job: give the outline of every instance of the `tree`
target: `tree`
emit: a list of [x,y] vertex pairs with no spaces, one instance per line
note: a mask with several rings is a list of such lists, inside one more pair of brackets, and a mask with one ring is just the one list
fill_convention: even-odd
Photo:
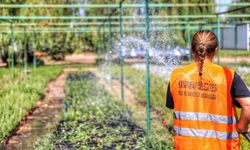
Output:
[[[30,9],[24,8],[16,9],[15,7],[10,9],[1,9],[0,14],[2,16],[85,16],[83,15],[92,16],[108,16],[112,10],[103,8],[91,8],[87,9],[79,8],[42,8],[36,9],[28,8]],[[83,51],[92,51],[97,49],[98,43],[100,40],[100,36],[96,33],[68,33],[63,35],[66,37],[61,41],[66,41],[66,44],[60,44],[60,46],[69,47],[72,49],[66,48],[67,53],[71,53],[75,50]],[[207,7],[176,7],[174,8],[167,8],[151,9],[151,14],[156,15],[167,15],[171,16],[176,15],[192,15],[211,14],[215,14],[215,8]],[[4,4],[42,4],[103,4],[117,4],[121,1],[119,0],[56,0],[5,0]],[[41,49],[49,51],[56,47],[55,45],[61,43],[52,39],[61,39],[60,34],[50,33],[37,33],[37,38],[41,47]],[[101,20],[68,20],[66,21],[58,19],[58,20],[27,20],[24,22],[34,23],[38,21],[39,25],[38,27],[44,29],[54,27],[49,25],[49,23],[54,23],[69,22],[73,23],[82,22],[95,22]],[[214,0],[151,0],[150,3],[171,3],[175,4],[188,3],[214,3]],[[187,30],[176,30],[172,31],[168,31],[173,33],[176,38],[176,42],[184,46],[187,41]],[[136,15],[141,8],[137,9],[124,9],[124,15],[130,15],[128,16]],[[22,33],[15,33],[15,39],[20,39],[22,42],[25,38]],[[183,18],[185,19],[166,19],[161,21],[191,21],[191,19]],[[144,3],[144,0],[126,0],[125,4],[126,3]],[[101,26],[86,25],[88,26],[77,26],[80,28],[97,28]],[[119,10],[112,15],[119,16]],[[31,34],[30,37],[30,42],[34,40]],[[182,25],[179,25],[184,27],[188,25],[186,24]],[[65,29],[71,26],[63,26]],[[8,27],[1,29],[5,30],[10,28]],[[54,26],[55,29],[61,26]],[[108,28],[108,24],[106,24],[106,29]],[[23,21],[15,21],[19,23]],[[132,35],[136,33],[128,33]],[[119,38],[119,36],[115,37],[113,38]],[[113,21],[119,21],[117,19]],[[142,27],[145,24],[141,24]],[[144,33],[139,33],[142,35]]]
[[[227,21],[235,23],[249,20],[249,18],[243,17],[241,18],[227,18]],[[248,6],[248,8],[233,12],[235,14],[250,14],[250,9]],[[249,2],[249,0],[234,0],[234,2],[240,3]],[[229,8],[229,10],[233,10],[239,8],[243,8],[241,7],[235,7],[233,6]]]
[[[165,15],[173,16],[174,15],[196,15],[208,15],[215,14],[215,9],[214,7],[204,6],[199,6],[195,7],[173,7],[165,9],[164,10],[164,11],[160,11],[160,14]],[[155,0],[152,2],[159,3],[167,3],[176,4],[180,4],[187,3],[185,4],[196,3],[194,4],[201,3],[207,3],[212,4],[216,2],[213,0]],[[174,30],[174,34],[177,38],[177,40],[176,42],[180,45],[184,46],[187,42],[187,30]],[[172,19],[168,21],[184,21],[189,22],[187,21],[192,21],[195,19],[191,19],[186,18],[182,19]],[[182,27],[186,27],[188,26],[188,22],[187,24],[179,25]],[[206,19],[202,18],[202,20],[209,21],[209,19]],[[166,9],[168,11],[165,11]],[[178,25],[173,25],[176,26]]]

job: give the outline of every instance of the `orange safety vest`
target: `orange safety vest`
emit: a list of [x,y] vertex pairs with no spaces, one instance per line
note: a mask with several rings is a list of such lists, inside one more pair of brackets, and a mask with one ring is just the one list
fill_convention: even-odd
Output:
[[236,150],[240,149],[240,139],[235,127],[236,126],[237,118],[236,110],[231,98],[230,91],[234,75],[234,71],[230,69],[222,67],[205,60],[203,67],[203,71],[202,80],[200,80],[197,63],[193,63],[184,67],[174,70],[171,75],[170,80],[170,88],[174,102],[174,130],[175,134],[174,139],[174,145],[176,150],[232,150],[230,149]]

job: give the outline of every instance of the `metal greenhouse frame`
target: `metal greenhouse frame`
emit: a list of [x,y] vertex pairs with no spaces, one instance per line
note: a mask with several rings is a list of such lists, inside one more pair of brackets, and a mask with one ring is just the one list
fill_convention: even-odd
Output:
[[[36,4],[16,4],[10,5],[4,4],[0,4],[0,8],[46,8],[50,9],[57,8],[89,8],[94,9],[103,8],[111,10],[109,16],[0,16],[0,22],[4,21],[5,23],[0,24],[0,27],[10,28],[9,30],[3,29],[0,30],[2,34],[2,41],[4,34],[9,33],[12,48],[11,51],[11,64],[12,76],[14,79],[14,72],[15,68],[14,63],[14,33],[21,33],[26,34],[27,32],[31,32],[33,36],[33,41],[37,41],[36,33],[74,32],[91,32],[99,34],[100,42],[97,46],[97,51],[100,57],[101,52],[106,46],[105,42],[109,43],[108,57],[109,65],[109,75],[110,85],[112,85],[112,59],[113,37],[112,33],[116,32],[119,33],[120,51],[122,51],[124,44],[122,40],[124,36],[124,32],[145,32],[145,40],[147,44],[145,61],[146,63],[146,106],[146,127],[147,135],[150,135],[151,131],[150,126],[150,68],[149,59],[150,31],[177,30],[188,30],[188,45],[190,45],[191,39],[191,30],[201,30],[199,25],[210,24],[201,28],[210,30],[216,27],[218,39],[220,42],[221,34],[220,28],[223,26],[234,28],[236,24],[227,24],[221,21],[221,16],[223,13],[224,17],[233,18],[249,18],[250,14],[227,14],[242,9],[246,9],[250,7],[250,3],[229,3],[209,4],[205,3],[195,4],[190,3],[182,4],[150,4],[148,0],[144,0],[146,4],[123,4],[125,0],[124,0],[117,4],[86,4],[82,5],[76,4],[69,5],[49,4],[44,5]],[[202,15],[179,15],[165,16],[157,15],[151,16],[149,13],[149,9],[154,8],[158,8],[191,7],[198,7],[196,6],[205,7],[214,7],[233,6],[242,7],[238,9],[216,14]],[[145,8],[145,16],[136,16],[136,18],[145,19],[141,22],[130,22],[130,18],[134,20],[135,16],[123,16],[124,9],[134,9],[136,8]],[[44,20],[52,20],[57,19],[63,20],[77,19],[82,22],[75,23],[73,28],[61,28],[64,26],[73,25],[69,22],[53,23],[46,24],[49,28],[45,29],[40,27],[39,21]],[[124,59],[122,55],[120,55],[120,68],[121,72],[120,76],[121,88],[121,100],[124,101]],[[34,23],[15,23],[16,20],[28,20],[37,21]],[[27,73],[27,57],[25,53],[24,58],[24,68],[25,76]],[[169,21],[172,19],[189,19],[189,21]],[[33,68],[36,69],[36,56],[34,54],[33,64]],[[174,26],[176,27],[171,27],[168,25],[182,25],[187,23],[187,27]],[[81,27],[82,25],[93,26],[98,26],[98,28]],[[217,22],[212,22],[204,21],[204,19],[213,19]],[[144,25],[141,27],[128,27],[131,25]],[[108,33],[109,41],[105,40],[105,33]],[[158,25],[157,28],[151,29],[150,25]],[[220,62],[220,53],[218,53],[218,65]],[[60,28],[50,28],[50,26],[59,26]],[[158,21],[160,19],[168,19],[168,21]],[[35,44],[34,53],[36,53],[37,46]],[[116,11],[120,15],[113,16]],[[32,30],[26,29],[28,27],[32,27]],[[96,20],[90,22],[88,20]],[[106,25],[109,28],[105,29]],[[23,28],[23,30],[19,28]]]

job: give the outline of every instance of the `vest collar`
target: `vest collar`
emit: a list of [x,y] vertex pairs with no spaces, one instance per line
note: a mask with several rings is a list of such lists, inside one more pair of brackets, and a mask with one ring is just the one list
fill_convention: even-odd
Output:
[[[204,62],[203,66],[206,66],[212,64],[212,63],[209,59],[205,59]],[[197,65],[201,62],[197,61],[193,61],[195,62],[192,64]]]

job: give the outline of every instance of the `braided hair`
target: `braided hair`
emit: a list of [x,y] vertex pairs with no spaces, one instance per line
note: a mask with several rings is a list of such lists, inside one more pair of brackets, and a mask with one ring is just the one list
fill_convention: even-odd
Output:
[[203,67],[204,61],[206,57],[206,56],[210,56],[215,51],[218,46],[218,40],[216,36],[213,32],[206,30],[203,30],[199,31],[193,36],[191,44],[191,48],[192,52],[194,55],[194,59],[199,62],[199,73],[200,79],[202,79],[203,71]]

